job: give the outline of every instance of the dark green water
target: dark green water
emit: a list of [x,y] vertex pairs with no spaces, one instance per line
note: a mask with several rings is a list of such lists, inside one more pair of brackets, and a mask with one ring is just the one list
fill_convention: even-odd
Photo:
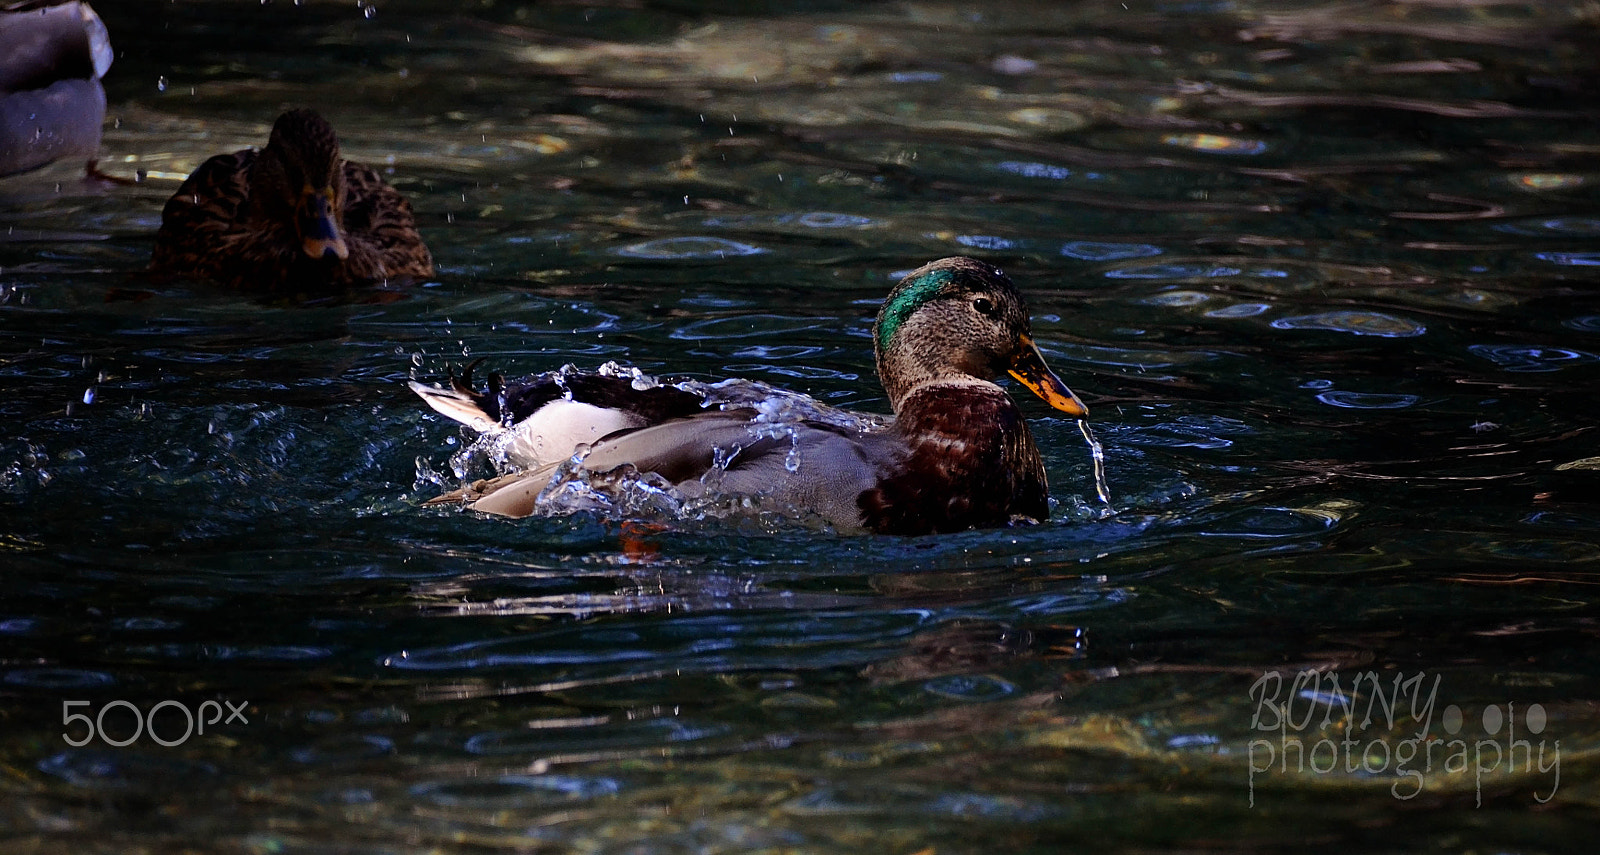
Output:
[[[1600,743],[1600,504],[1595,395],[1600,377],[1600,133],[1593,7],[1518,3],[1072,4],[695,4],[105,3],[115,48],[102,167],[141,185],[84,185],[72,164],[0,181],[0,847],[9,852],[987,852],[1262,850],[1545,852],[1592,846]],[[404,386],[478,355],[509,375],[616,360],[676,378],[753,377],[866,411],[887,408],[871,369],[870,319],[897,272],[957,252],[1001,263],[1026,293],[1045,355],[1090,406],[1106,455],[1114,513],[1101,512],[1077,426],[1028,401],[1057,502],[1048,525],[935,538],[837,537],[791,528],[686,521],[650,538],[656,555],[629,554],[615,524],[587,516],[509,521],[417,506],[438,491],[469,435],[428,412]],[[315,105],[337,125],[348,157],[383,166],[414,203],[441,270],[424,286],[341,305],[287,306],[142,276],[164,199],[206,155],[259,143],[288,105]],[[226,709],[240,713],[192,734],[186,716]]]

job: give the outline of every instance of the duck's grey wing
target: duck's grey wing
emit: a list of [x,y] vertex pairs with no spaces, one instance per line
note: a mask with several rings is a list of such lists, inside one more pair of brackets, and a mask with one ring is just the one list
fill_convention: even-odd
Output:
[[708,488],[727,494],[760,496],[764,510],[821,518],[839,532],[866,532],[860,498],[898,468],[905,454],[901,442],[887,434],[863,434],[824,424],[808,423],[792,426],[793,434],[764,439],[736,454],[721,477],[704,485],[698,480],[680,484],[680,491],[692,496]]

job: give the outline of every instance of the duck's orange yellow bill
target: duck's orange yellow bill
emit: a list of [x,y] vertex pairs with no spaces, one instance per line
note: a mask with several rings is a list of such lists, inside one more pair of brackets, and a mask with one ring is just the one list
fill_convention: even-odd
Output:
[[1025,335],[1020,338],[1023,346],[1008,368],[1008,373],[1051,406],[1056,409],[1078,418],[1086,418],[1088,414],[1086,406],[1046,364],[1031,338]]
[[302,241],[302,249],[306,256],[314,259],[335,258],[342,260],[348,258],[348,248],[335,215],[332,189],[313,190],[308,187],[303,196],[300,211],[299,224]]

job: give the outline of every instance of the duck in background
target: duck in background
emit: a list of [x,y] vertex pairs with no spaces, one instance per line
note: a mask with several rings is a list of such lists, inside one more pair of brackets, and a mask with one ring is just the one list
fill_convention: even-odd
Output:
[[870,415],[839,422],[816,417],[824,405],[769,407],[764,402],[693,411],[712,402],[695,402],[683,388],[631,390],[628,380],[614,377],[607,382],[562,380],[565,392],[492,385],[486,394],[458,382],[449,390],[412,382],[411,386],[433,409],[482,432],[507,434],[510,461],[525,470],[486,480],[429,501],[467,503],[473,510],[514,517],[531,515],[569,456],[582,452],[581,469],[596,475],[619,471],[658,474],[688,498],[714,492],[759,497],[763,507],[818,518],[840,531],[913,535],[1044,520],[1049,516],[1048,488],[1041,456],[1018,406],[992,379],[1007,373],[1057,410],[1081,420],[1088,409],[1045,364],[1031,338],[1028,314],[1018,292],[1002,271],[976,259],[956,257],[934,261],[908,274],[885,300],[874,325],[876,365],[896,417],[878,428]]
[[88,3],[34,0],[0,7],[0,176],[28,171],[68,156],[83,157],[94,175],[107,102],[100,80],[113,62],[107,29]]
[[411,204],[372,169],[342,158],[334,128],[314,110],[297,108],[278,117],[266,147],[213,156],[192,173],[165,205],[151,263],[152,272],[214,280],[228,287],[285,294],[317,294],[367,284],[423,278],[433,274],[432,257],[417,230]]

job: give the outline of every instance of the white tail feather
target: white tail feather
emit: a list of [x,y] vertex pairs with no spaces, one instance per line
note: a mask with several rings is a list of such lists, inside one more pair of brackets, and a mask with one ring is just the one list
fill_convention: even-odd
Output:
[[417,394],[435,411],[483,433],[495,433],[505,430],[467,395],[458,391],[411,381],[408,386]]

